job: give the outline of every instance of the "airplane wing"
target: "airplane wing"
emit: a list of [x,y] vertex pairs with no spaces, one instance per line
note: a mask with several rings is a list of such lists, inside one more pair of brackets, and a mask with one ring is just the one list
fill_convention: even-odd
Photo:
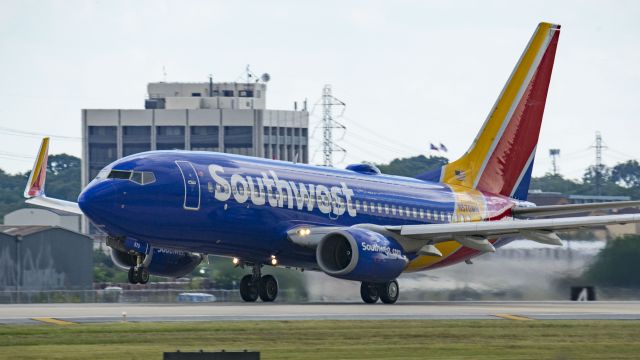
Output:
[[514,217],[523,218],[530,218],[574,214],[582,212],[628,208],[636,207],[640,207],[640,201],[619,201],[615,202],[594,203],[580,204],[553,205],[545,206],[521,207],[515,207],[511,210]]
[[46,175],[48,156],[49,138],[45,137],[42,141],[40,148],[24,192],[24,197],[27,198],[26,203],[81,215],[83,214],[77,203],[63,200],[46,197],[45,192],[45,187]]
[[[496,252],[489,239],[505,236],[521,236],[526,239],[549,245],[563,245],[555,231],[562,230],[573,230],[615,224],[640,223],[640,214],[626,214],[621,215],[590,216],[544,219],[522,220],[517,219],[511,220],[459,223],[412,225],[388,226],[381,226],[369,224],[360,224],[354,226],[392,236],[402,245],[405,250],[423,250],[427,255],[442,256],[433,244],[454,240],[467,247],[485,252]],[[307,247],[315,248],[325,235],[341,227],[320,227],[296,227],[288,232],[289,239],[296,244]]]

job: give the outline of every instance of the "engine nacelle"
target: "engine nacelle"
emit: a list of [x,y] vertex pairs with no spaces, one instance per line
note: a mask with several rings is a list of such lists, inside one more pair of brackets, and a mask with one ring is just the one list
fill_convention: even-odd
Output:
[[323,237],[316,249],[316,259],[320,268],[329,275],[339,278],[359,281],[380,282],[389,281],[397,278],[406,267],[408,263],[408,259],[403,253],[401,246],[392,238],[370,230],[358,228],[350,228],[329,233]]
[[[200,264],[203,259],[202,255],[194,253],[162,248],[152,248],[148,255],[145,255],[144,263],[147,267],[151,275],[170,277],[180,277],[190,273]],[[122,269],[127,270],[132,266],[136,266],[136,257],[126,252],[111,248],[111,257],[114,263]]]

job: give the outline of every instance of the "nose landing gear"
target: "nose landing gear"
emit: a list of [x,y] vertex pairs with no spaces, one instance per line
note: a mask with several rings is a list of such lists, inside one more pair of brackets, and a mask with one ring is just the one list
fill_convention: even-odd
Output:
[[141,254],[136,255],[136,265],[130,267],[128,274],[128,279],[131,284],[144,284],[148,283],[150,276],[149,270],[148,269],[143,261],[143,258]]
[[132,266],[129,270],[128,275],[128,279],[131,284],[144,284],[148,283],[150,277],[149,270],[145,267]]
[[270,275],[261,276],[261,264],[254,264],[252,274],[245,275],[241,280],[240,285],[240,294],[242,299],[246,302],[255,302],[259,298],[264,302],[272,302],[277,298],[278,290],[278,283],[274,276]]

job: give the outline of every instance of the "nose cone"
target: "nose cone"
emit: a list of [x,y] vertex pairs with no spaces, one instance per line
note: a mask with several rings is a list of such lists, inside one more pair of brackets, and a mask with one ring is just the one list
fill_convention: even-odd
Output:
[[117,204],[117,192],[111,181],[106,180],[91,184],[83,190],[78,199],[78,204],[83,213],[91,219],[95,224],[105,224],[105,219],[115,212]]

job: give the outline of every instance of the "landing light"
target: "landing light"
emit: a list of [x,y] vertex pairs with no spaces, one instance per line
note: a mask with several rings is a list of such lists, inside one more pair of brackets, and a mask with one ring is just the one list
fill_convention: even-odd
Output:
[[234,265],[238,265],[240,262],[241,261],[237,258],[235,256],[232,260],[232,262]]
[[278,264],[278,261],[275,255],[272,255],[271,258],[271,263],[274,267],[275,266]]
[[306,236],[310,235],[311,231],[309,228],[300,228],[297,232],[299,236],[303,237]]

